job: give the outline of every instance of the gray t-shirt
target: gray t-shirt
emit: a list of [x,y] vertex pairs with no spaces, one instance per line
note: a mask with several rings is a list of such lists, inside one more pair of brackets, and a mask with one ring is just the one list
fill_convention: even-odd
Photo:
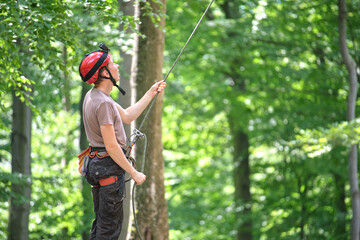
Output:
[[83,113],[84,125],[86,133],[90,146],[95,147],[105,147],[103,139],[101,134],[100,125],[108,124],[112,124],[114,128],[116,138],[118,143],[121,147],[125,147],[126,143],[126,136],[122,121],[119,113],[117,109],[116,104],[112,98],[100,90],[94,88],[88,91],[84,99],[83,106]]

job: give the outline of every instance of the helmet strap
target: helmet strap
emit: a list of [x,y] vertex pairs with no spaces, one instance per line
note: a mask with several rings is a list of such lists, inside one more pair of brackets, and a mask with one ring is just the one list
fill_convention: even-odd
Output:
[[110,79],[115,87],[117,87],[120,92],[124,95],[126,94],[125,90],[123,89],[118,85],[117,85],[115,80],[112,76],[112,75],[107,67],[105,66],[106,71],[108,72],[110,77],[102,76],[101,77],[101,78]]

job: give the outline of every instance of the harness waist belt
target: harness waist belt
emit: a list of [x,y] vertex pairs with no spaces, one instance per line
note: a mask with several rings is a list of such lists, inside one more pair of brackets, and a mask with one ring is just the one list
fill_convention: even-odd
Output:
[[104,147],[91,147],[91,152],[96,152],[94,151],[101,152],[106,152],[106,148]]
[[99,184],[100,186],[104,186],[109,185],[117,181],[118,179],[118,177],[116,176],[112,176],[107,178],[101,179],[99,180]]
[[[100,152],[106,152],[107,151],[105,147],[91,147],[91,151],[90,149],[91,152],[97,152],[95,151]],[[127,152],[124,148],[120,148],[123,150],[124,154],[128,153]]]

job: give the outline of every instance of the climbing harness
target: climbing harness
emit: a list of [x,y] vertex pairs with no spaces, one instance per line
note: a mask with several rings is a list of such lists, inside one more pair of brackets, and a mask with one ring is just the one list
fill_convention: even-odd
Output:
[[[139,139],[144,138],[144,149],[142,159],[142,165],[140,171],[143,172],[145,164],[146,151],[147,145],[147,138],[145,134],[141,132],[142,127],[150,112],[159,94],[159,92],[157,92],[150,105],[138,129],[134,128],[133,133],[128,139],[129,144],[126,150],[126,154],[125,154],[127,159],[131,158],[130,155],[133,147]],[[215,0],[211,0],[211,1],[204,12],[194,29],[189,37],[187,41],[169,70],[165,77],[163,81],[165,82],[181,56],[197,29],[212,4]],[[135,206],[135,192],[136,184],[134,183],[132,191],[132,205],[135,225],[138,233],[141,240],[143,240],[137,221],[136,217]],[[135,162],[136,161],[132,161],[133,166]],[[132,178],[130,178],[125,181],[128,181]]]

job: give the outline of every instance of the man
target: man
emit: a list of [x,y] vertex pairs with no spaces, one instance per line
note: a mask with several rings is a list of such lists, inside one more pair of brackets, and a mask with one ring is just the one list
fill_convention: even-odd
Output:
[[146,177],[143,173],[137,171],[129,162],[126,158],[123,151],[126,144],[126,138],[123,123],[129,124],[139,116],[157,93],[162,92],[166,85],[164,81],[156,82],[138,102],[126,109],[124,109],[110,97],[110,93],[115,85],[124,95],[126,93],[116,84],[120,79],[118,67],[120,66],[113,62],[106,46],[102,44],[100,46],[103,50],[92,52],[86,55],[80,64],[79,69],[81,79],[89,84],[94,83],[95,86],[85,95],[83,106],[83,113],[84,125],[88,140],[91,148],[89,162],[85,164],[85,176],[88,182],[93,186],[92,189],[95,217],[92,227],[90,239],[117,239],[121,231],[123,215],[123,211],[122,207],[125,190],[125,186],[124,171],[128,172],[136,184],[141,184],[145,181]]

